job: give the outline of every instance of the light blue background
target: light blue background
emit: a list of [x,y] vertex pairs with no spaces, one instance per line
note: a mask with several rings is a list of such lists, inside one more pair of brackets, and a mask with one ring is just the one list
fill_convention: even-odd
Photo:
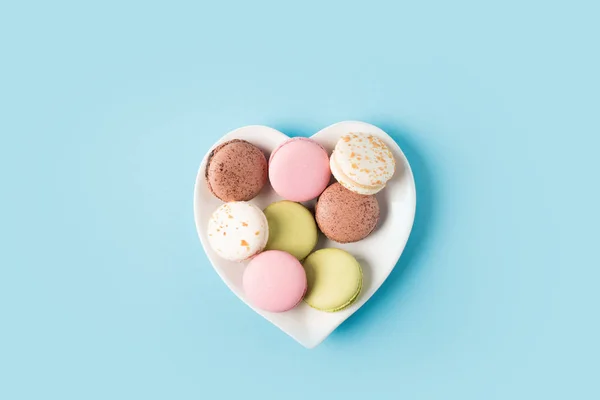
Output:
[[[344,1],[163,2],[9,2],[0,6],[1,251],[0,256],[0,399],[338,399],[598,399],[600,354],[598,227],[598,158],[600,105],[599,7],[595,1],[370,1],[357,6]],[[414,167],[419,199],[416,226],[399,265],[378,293],[318,348],[309,352],[255,314],[227,290],[209,264],[196,235],[192,213],[193,182],[203,154],[222,134],[245,124],[267,124],[290,134],[307,136],[332,123],[350,118],[377,124],[396,138]]]

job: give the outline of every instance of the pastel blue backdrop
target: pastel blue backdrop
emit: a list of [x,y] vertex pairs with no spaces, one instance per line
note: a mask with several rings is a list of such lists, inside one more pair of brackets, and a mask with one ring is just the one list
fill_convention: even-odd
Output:
[[[3,2],[0,8],[0,170],[2,186],[0,220],[0,399],[408,399],[600,399],[598,203],[600,79],[598,1],[366,1],[358,6],[349,1],[91,2],[58,0],[49,2]],[[418,210],[413,234],[399,264],[378,293],[316,350],[306,350],[251,311],[227,290],[211,267],[196,236],[192,213],[193,183],[203,154],[222,134],[246,124],[266,124],[292,135],[307,136],[332,123],[350,118],[377,124],[396,138],[413,165],[418,191]]]

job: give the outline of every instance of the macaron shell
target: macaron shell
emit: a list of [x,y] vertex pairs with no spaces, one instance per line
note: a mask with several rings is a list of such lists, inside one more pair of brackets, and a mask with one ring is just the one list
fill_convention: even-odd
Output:
[[329,164],[334,164],[332,171],[338,181],[347,183],[347,187],[352,190],[358,187],[373,194],[381,190],[389,179],[391,179],[395,171],[395,160],[390,150],[384,142],[378,137],[374,135],[366,133],[351,133],[342,136],[336,145]]
[[252,259],[244,271],[243,280],[244,291],[250,303],[254,306],[263,310],[273,312],[283,312],[294,308],[302,299],[306,292],[307,282],[305,270],[297,259],[288,253],[282,251],[273,250],[263,252]]
[[223,201],[247,201],[257,196],[267,181],[268,173],[268,167],[265,155],[259,148],[244,140],[235,139],[221,144],[214,149],[209,156],[205,173],[206,181],[210,190],[215,196]]
[[321,231],[330,239],[339,243],[349,243],[356,242],[365,238],[375,229],[379,220],[380,212],[379,204],[375,196],[360,195],[345,188],[339,183],[334,183],[327,188],[321,195],[316,205],[316,221]]
[[269,179],[274,190],[284,199],[299,202],[308,201],[317,197],[328,185],[331,175],[328,154],[322,146],[313,140],[306,138],[293,138],[286,141],[272,152],[269,162]]
[[356,302],[362,290],[363,285],[363,281],[361,278],[359,285],[359,286],[354,296],[346,303],[335,309],[329,310],[325,310],[323,311],[332,312],[336,312],[345,309]]
[[299,260],[303,260],[315,247],[318,239],[317,224],[311,212],[301,204],[286,200],[273,203],[264,210],[269,226],[269,239],[266,246],[266,250],[279,250],[287,252],[291,254]]
[[342,310],[352,304],[357,298],[362,288],[362,270],[357,260],[350,254],[340,249],[329,248],[319,250],[308,256],[303,264],[307,276],[308,288],[304,300],[310,306],[321,311],[334,312]]
[[223,204],[212,215],[208,225],[208,237],[211,248],[222,258],[233,261],[243,261],[253,256],[263,250],[266,245],[268,238],[268,224],[264,213],[257,207],[250,203],[244,202],[232,202]]
[[334,151],[330,159],[330,168],[333,175],[340,184],[349,190],[356,193],[363,195],[373,195],[377,193],[382,190],[385,186],[385,184],[379,185],[369,188],[358,185],[351,179],[341,171],[336,162],[335,151]]

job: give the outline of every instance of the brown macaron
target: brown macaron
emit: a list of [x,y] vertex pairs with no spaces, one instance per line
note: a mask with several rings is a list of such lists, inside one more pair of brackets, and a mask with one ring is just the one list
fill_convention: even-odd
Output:
[[267,181],[268,173],[268,166],[266,158],[262,151],[254,145],[244,140],[234,139],[223,143],[214,148],[209,155],[205,171],[206,181],[210,191],[218,198],[224,202],[237,201],[247,201],[257,196]]
[[331,185],[322,193],[317,202],[315,212],[316,221],[321,231],[330,239],[339,243],[347,243],[356,242],[365,238],[374,230],[379,220],[380,212],[378,201],[374,195],[361,195],[353,192],[345,188],[340,184],[336,182]]

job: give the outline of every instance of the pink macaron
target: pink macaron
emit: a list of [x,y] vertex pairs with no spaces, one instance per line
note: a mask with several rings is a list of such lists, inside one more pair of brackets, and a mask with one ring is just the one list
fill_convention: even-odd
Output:
[[276,312],[283,312],[294,308],[303,298],[307,289],[307,280],[305,271],[300,262],[293,256],[285,252],[271,249],[260,254],[251,259],[244,272],[243,279],[243,288],[249,302],[254,306],[265,311]]
[[319,143],[307,138],[292,138],[284,142],[272,152],[269,162],[269,180],[274,190],[284,199],[298,202],[309,201],[319,196],[327,186],[330,180],[331,174],[328,153]]

